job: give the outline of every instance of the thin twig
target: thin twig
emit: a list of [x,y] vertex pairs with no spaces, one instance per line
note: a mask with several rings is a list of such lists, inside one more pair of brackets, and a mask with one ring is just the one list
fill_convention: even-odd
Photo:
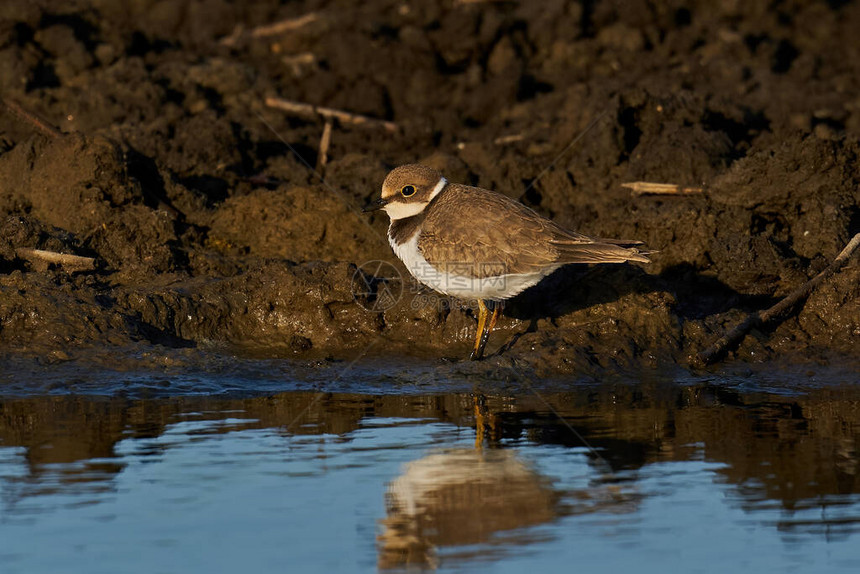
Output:
[[621,183],[621,187],[630,189],[634,195],[690,195],[704,193],[703,187],[686,187],[674,184],[647,182],[638,181],[638,182]]
[[345,111],[272,97],[267,97],[265,101],[266,106],[284,111],[291,114],[302,116],[312,116],[317,115],[327,119],[336,119],[342,123],[365,127],[379,127],[391,132],[396,132],[400,129],[395,123],[381,120]]
[[4,98],[0,98],[0,103],[8,110],[19,119],[31,124],[45,135],[52,138],[56,138],[64,135],[59,129],[48,121],[37,114],[29,111],[25,109],[16,102]]
[[33,262],[37,261],[49,264],[58,264],[67,267],[79,270],[91,270],[95,268],[95,259],[90,257],[85,257],[43,250],[26,248],[17,248],[16,255],[21,258]]
[[287,65],[291,66],[296,65],[306,65],[315,63],[316,57],[314,53],[310,52],[305,52],[297,54],[282,56],[282,62]]
[[302,16],[285,20],[270,24],[253,28],[246,32],[243,27],[239,26],[228,36],[221,39],[219,43],[225,46],[234,46],[243,38],[259,39],[278,35],[298,29],[317,20],[320,17],[318,13],[313,12]]
[[842,268],[860,245],[860,234],[858,232],[827,268],[793,291],[778,303],[767,310],[752,313],[741,323],[722,336],[709,347],[697,355],[696,359],[702,366],[710,364],[720,359],[729,350],[739,344],[749,331],[754,328],[768,323],[778,318],[791,309],[799,302],[807,297],[819,284]]
[[319,146],[317,169],[321,174],[324,174],[326,165],[328,160],[328,152],[331,140],[332,126],[332,119],[327,119],[325,123]]
[[274,36],[297,29],[316,21],[319,17],[318,13],[312,12],[299,17],[284,20],[268,25],[257,27],[249,31],[249,36],[256,39]]
[[514,135],[501,136],[494,139],[494,145],[502,145],[519,142],[524,139],[524,134],[512,134]]

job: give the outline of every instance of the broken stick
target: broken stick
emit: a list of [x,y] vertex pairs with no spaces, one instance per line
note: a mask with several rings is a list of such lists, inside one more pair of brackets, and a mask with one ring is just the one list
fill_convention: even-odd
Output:
[[674,184],[646,182],[639,181],[637,182],[621,183],[621,187],[630,189],[634,195],[690,195],[703,193],[704,189],[701,187],[687,187]]
[[59,264],[71,270],[93,270],[95,267],[95,259],[90,257],[86,257],[43,250],[26,248],[18,248],[15,252],[18,257],[25,259],[31,262],[41,262],[47,264]]
[[494,139],[494,145],[504,145],[512,143],[521,142],[524,138],[524,134],[511,134],[513,135],[501,136]]
[[317,20],[319,17],[318,13],[314,12],[295,18],[284,20],[271,24],[253,28],[246,33],[240,25],[228,36],[221,39],[219,43],[226,46],[234,46],[244,37],[255,39],[265,38],[282,34],[300,28]]
[[844,266],[860,245],[860,233],[857,233],[829,266],[814,277],[793,291],[778,303],[769,309],[752,313],[743,322],[732,329],[696,356],[696,360],[702,367],[719,360],[727,352],[741,341],[751,329],[766,324],[779,317],[807,297],[817,286]]
[[394,123],[340,110],[272,97],[267,97],[265,101],[266,106],[284,111],[288,113],[300,116],[320,116],[326,119],[335,119],[342,123],[363,127],[379,127],[390,132],[397,132],[400,128]]

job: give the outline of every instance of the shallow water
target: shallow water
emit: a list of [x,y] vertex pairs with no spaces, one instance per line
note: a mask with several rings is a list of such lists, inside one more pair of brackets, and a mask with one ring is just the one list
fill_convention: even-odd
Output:
[[805,388],[719,381],[593,382],[560,390],[510,387],[503,392],[410,388],[346,393],[291,390],[291,383],[242,384],[234,371],[229,381],[198,381],[197,395],[168,379],[139,384],[137,397],[99,396],[95,384],[77,379],[72,387],[90,394],[72,394],[68,385],[38,381],[39,394],[26,395],[22,381],[0,401],[0,573],[65,572],[343,572],[397,569],[475,572],[520,572],[532,568],[594,572],[745,572],[860,572],[860,488],[857,441],[860,436],[860,391],[855,386],[816,383]]

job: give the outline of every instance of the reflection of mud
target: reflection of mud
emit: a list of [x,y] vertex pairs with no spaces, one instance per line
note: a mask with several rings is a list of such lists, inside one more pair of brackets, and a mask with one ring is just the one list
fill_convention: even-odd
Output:
[[[855,3],[802,1],[775,8],[764,2],[689,2],[679,8],[652,10],[616,2],[587,3],[427,2],[391,10],[390,2],[366,2],[356,9],[338,3],[259,0],[251,6],[207,0],[51,3],[6,0],[0,19],[0,92],[72,133],[53,138],[8,113],[0,113],[0,348],[41,354],[141,342],[183,347],[216,341],[242,344],[261,353],[343,357],[378,336],[393,352],[463,356],[472,320],[466,308],[404,299],[393,307],[366,312],[352,298],[351,279],[361,262],[383,259],[398,264],[385,240],[385,217],[365,217],[354,210],[376,192],[389,166],[421,159],[444,170],[449,179],[499,189],[566,225],[590,234],[642,239],[660,252],[646,269],[610,269],[584,278],[580,269],[561,271],[511,304],[489,349],[522,335],[507,351],[550,373],[576,373],[685,360],[744,311],[767,304],[821,269],[860,226],[858,61],[855,56],[860,9]],[[854,357],[860,325],[860,268],[853,265],[815,293],[800,313],[764,338],[748,337],[738,354],[743,359]],[[275,94],[395,121],[402,128],[396,135],[336,125],[323,186],[290,151],[291,147],[313,166],[322,126],[263,108],[264,97]],[[98,272],[80,274],[61,267],[41,270],[18,257],[20,248],[60,251],[98,258]],[[633,198],[618,184],[635,179],[708,185],[708,195],[694,198]],[[237,25],[246,29],[312,11],[313,22],[280,36],[222,45]],[[601,120],[566,155],[557,155],[598,115]]]
[[466,545],[486,542],[501,532],[548,522],[556,518],[558,496],[549,483],[509,450],[486,450],[463,449],[432,454],[407,464],[402,475],[388,485],[386,501],[387,516],[383,523],[384,531],[380,538],[379,564],[382,569],[411,564],[435,564],[435,549],[440,546]]

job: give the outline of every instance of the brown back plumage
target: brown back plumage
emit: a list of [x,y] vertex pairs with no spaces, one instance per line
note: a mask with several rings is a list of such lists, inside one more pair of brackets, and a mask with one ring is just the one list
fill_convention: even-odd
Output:
[[[456,184],[449,185],[433,200],[422,215],[424,219],[418,246],[425,259],[436,268],[442,270],[461,265],[476,277],[486,277],[504,274],[521,274],[534,273],[569,263],[617,263],[629,261],[649,262],[646,254],[635,247],[642,242],[631,241],[595,239],[563,228],[516,201],[494,191]],[[471,219],[467,216],[471,213],[479,216]]]

